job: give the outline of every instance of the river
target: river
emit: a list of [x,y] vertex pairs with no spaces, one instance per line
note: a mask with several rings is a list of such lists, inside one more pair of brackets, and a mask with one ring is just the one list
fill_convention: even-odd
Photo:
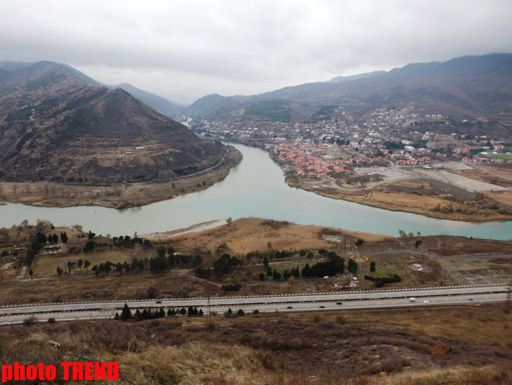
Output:
[[55,225],[66,225],[81,224],[86,231],[91,230],[98,234],[127,235],[169,231],[216,219],[237,218],[252,216],[292,222],[300,224],[310,224],[335,227],[353,231],[360,231],[398,236],[400,230],[426,235],[445,234],[497,239],[512,239],[512,221],[474,224],[428,218],[424,216],[401,212],[394,212],[340,200],[329,199],[312,193],[290,187],[285,183],[282,170],[273,162],[264,150],[238,145],[233,145],[243,153],[244,158],[241,164],[231,170],[225,180],[214,185],[206,190],[181,196],[176,198],[137,208],[123,210],[86,206],[63,208],[51,208],[27,206],[19,204],[11,204],[0,206],[0,227],[9,227],[26,219],[31,223],[35,223],[38,218],[51,220]]

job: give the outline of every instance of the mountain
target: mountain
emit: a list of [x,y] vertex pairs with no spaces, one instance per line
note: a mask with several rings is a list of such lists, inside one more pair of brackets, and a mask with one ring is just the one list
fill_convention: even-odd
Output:
[[172,118],[179,116],[184,107],[171,102],[168,100],[161,97],[139,89],[127,83],[123,83],[111,88],[120,88],[124,90],[147,105],[159,112]]
[[108,90],[78,71],[67,66],[51,62],[39,62],[0,72],[0,179],[15,180],[50,180],[64,182],[116,183],[121,182],[163,181],[173,177],[190,174],[217,164],[225,152],[224,146],[202,140],[184,126],[159,113],[121,89]]
[[475,118],[483,118],[499,120],[512,125],[512,54],[492,54],[490,55],[461,57],[445,62],[420,63],[412,64],[386,72],[381,71],[346,77],[337,77],[328,82],[309,83],[248,97],[230,97],[219,99],[214,103],[212,98],[207,96],[208,103],[201,99],[192,104],[198,107],[190,111],[209,119],[250,120],[254,118],[253,112],[258,112],[257,120],[305,121],[323,117],[322,110],[340,106],[357,116],[376,108],[393,108],[413,105],[418,112],[441,114],[458,119]]

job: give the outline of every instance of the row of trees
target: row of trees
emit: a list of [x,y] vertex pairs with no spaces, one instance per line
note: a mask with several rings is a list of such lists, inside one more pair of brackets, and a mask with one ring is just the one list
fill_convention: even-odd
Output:
[[146,239],[142,239],[136,236],[132,237],[125,235],[126,236],[113,237],[113,244],[115,247],[124,248],[132,248],[136,246],[134,245],[140,245],[145,248],[151,248],[152,246],[151,242],[150,241]]
[[319,277],[330,276],[334,276],[338,274],[343,273],[345,268],[344,259],[339,256],[334,252],[330,252],[327,256],[327,261],[318,262],[310,266],[307,263],[304,267],[301,272],[302,277],[306,278]]
[[28,267],[30,267],[35,257],[39,252],[46,244],[47,242],[47,238],[42,232],[38,232],[27,249],[27,251],[24,264]]
[[145,309],[141,312],[138,308],[133,315],[131,310],[127,304],[125,304],[121,313],[122,314],[116,313],[114,319],[124,321],[131,320],[140,321],[144,320],[162,318],[166,316],[179,316],[200,317],[204,315],[203,310],[196,307],[189,306],[188,308],[183,307],[178,309],[179,308],[170,308],[166,311],[161,307],[153,312],[151,309]]
[[401,281],[401,277],[397,274],[392,275],[394,276],[388,277],[382,277],[376,278],[369,276],[365,274],[364,279],[367,280],[373,281],[375,283],[375,287],[380,288],[384,287],[385,284],[402,282]]

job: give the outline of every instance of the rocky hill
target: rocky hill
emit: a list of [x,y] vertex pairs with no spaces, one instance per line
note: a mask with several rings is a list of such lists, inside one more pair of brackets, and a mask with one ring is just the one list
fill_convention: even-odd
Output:
[[216,165],[225,153],[225,148],[221,145],[202,140],[184,126],[157,112],[121,89],[109,90],[71,67],[51,62],[40,62],[29,65],[2,65],[0,72],[0,180],[49,180],[62,182],[103,183],[150,181],[165,181],[176,176],[187,175]]
[[333,107],[341,106],[357,116],[376,108],[393,108],[413,105],[417,112],[442,114],[456,119],[483,118],[512,124],[512,54],[495,54],[491,55],[463,57],[444,62],[410,64],[402,68],[346,77],[337,77],[328,82],[309,83],[249,97],[216,97],[208,96],[197,101],[189,108],[189,112],[211,119],[254,120],[306,121],[324,117],[321,111]]

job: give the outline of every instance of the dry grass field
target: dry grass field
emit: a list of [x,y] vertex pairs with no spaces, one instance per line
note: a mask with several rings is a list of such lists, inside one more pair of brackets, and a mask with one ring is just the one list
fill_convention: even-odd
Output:
[[[331,198],[345,200],[395,211],[403,211],[415,213],[435,218],[472,222],[482,222],[500,220],[510,220],[512,216],[512,168],[510,164],[469,166],[465,164],[453,162],[445,164],[448,171],[441,169],[425,169],[421,167],[383,168],[377,172],[385,177],[384,181],[370,182],[363,187],[348,185],[341,180],[335,181],[329,179],[315,180],[288,178],[287,182],[291,185]],[[363,169],[370,174],[378,171],[370,169]]]
[[[125,261],[130,262],[133,258],[133,252],[131,251],[121,250],[123,251],[115,251],[93,252],[86,255],[82,254],[64,255],[66,256],[46,255],[37,257],[32,266],[33,273],[33,278],[56,276],[57,266],[66,271],[68,262],[76,262],[80,259],[87,260],[91,263],[89,269],[93,266],[101,263],[107,261],[114,263],[124,263]],[[74,269],[80,272],[80,269],[76,268]],[[86,271],[83,267],[82,272]]]
[[[316,226],[308,226],[256,218],[243,218],[234,222],[229,226],[225,226],[201,232],[175,236],[168,239],[176,248],[208,250],[213,252],[221,246],[225,247],[235,254],[242,255],[255,251],[263,252],[269,248],[269,241],[271,247],[276,250],[293,250],[325,248],[333,248],[333,243],[327,241],[321,237],[320,232],[323,228]],[[382,235],[344,231],[339,229],[327,229],[335,233],[351,239],[361,238],[368,242],[378,241],[390,237]]]
[[[199,318],[177,317],[138,322],[102,321],[37,324],[30,326],[12,326],[0,329],[0,337],[3,341],[0,359],[3,363],[17,361],[25,364],[35,361],[60,366],[60,361],[91,360],[119,362],[121,379],[117,383],[237,385],[256,384],[297,385],[438,385],[443,382],[452,385],[482,384],[489,385],[509,385],[512,380],[512,335],[505,332],[512,327],[512,319],[497,305],[487,305],[483,308],[475,307],[377,311],[311,314],[288,314],[248,315],[228,318],[221,316]],[[48,341],[58,342],[60,346],[55,348]]]
[[[323,278],[273,280],[265,276],[262,282],[259,274],[264,273],[263,256],[268,255],[271,269],[282,274],[297,267],[302,270],[306,263],[313,264],[324,259],[318,249],[333,251],[345,258],[345,267],[351,255],[355,255],[353,242],[361,237],[365,242],[359,249],[360,256],[368,256],[368,261],[361,264],[357,288],[374,289],[374,282],[364,279],[364,273],[377,278],[399,275],[402,282],[387,284],[386,288],[479,283],[502,283],[512,278],[512,241],[499,241],[443,236],[430,237],[410,236],[396,238],[367,234],[352,233],[337,229],[301,225],[255,218],[239,219],[230,224],[198,232],[164,237],[153,240],[155,246],[151,248],[106,248],[102,251],[67,253],[73,248],[82,248],[88,240],[84,233],[68,229],[47,229],[46,233],[68,232],[70,241],[65,245],[60,243],[62,254],[36,256],[32,266],[33,275],[31,280],[27,272],[24,280],[12,279],[20,275],[22,260],[9,257],[0,257],[0,264],[15,262],[15,268],[1,271],[4,281],[0,282],[0,304],[72,301],[78,300],[147,298],[149,288],[156,288],[159,297],[183,297],[213,295],[239,295],[337,291],[347,287],[353,277],[346,273],[337,277]],[[165,273],[153,274],[146,270],[142,273],[121,274],[115,271],[97,276],[91,270],[94,265],[109,261],[115,263],[131,262],[133,258],[151,258],[155,256],[158,245],[174,248],[179,255],[202,256],[201,268],[211,268],[215,260],[225,252],[240,258],[244,263],[221,278],[213,277],[206,279],[197,277],[193,267],[180,265]],[[12,242],[17,242],[18,237],[25,238],[34,228],[17,227],[7,231]],[[92,262],[87,270],[77,268],[69,275],[67,268],[67,261],[75,262],[80,259]],[[241,283],[239,292],[226,292],[221,289],[223,284]],[[286,258],[274,258],[274,253],[281,250],[292,251]],[[423,271],[416,271],[411,266],[419,262],[423,267]],[[376,273],[370,274],[370,262],[376,262]],[[105,237],[96,237],[96,241],[107,243],[112,241]],[[61,277],[57,278],[57,266],[64,270]],[[248,258],[247,253],[256,251],[261,254]]]

